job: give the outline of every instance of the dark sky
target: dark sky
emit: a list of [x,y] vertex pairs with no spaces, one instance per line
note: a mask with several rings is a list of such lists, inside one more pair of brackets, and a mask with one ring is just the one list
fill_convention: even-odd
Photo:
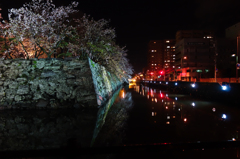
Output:
[[[174,38],[177,30],[200,29],[214,29],[220,37],[224,37],[224,29],[240,21],[240,0],[165,0],[167,1],[159,0],[153,1],[149,0],[77,0],[79,3],[78,9],[82,12],[91,15],[96,20],[103,18],[111,21],[109,26],[115,28],[117,36],[117,43],[121,46],[126,46],[128,53],[128,57],[136,72],[140,72],[146,65],[147,59],[146,55],[147,53],[147,43],[151,40],[169,39]],[[31,0],[4,0],[4,2],[0,2],[2,5],[2,14],[5,19],[7,16],[7,9],[21,7],[24,2],[28,2]],[[59,0],[53,0],[54,3],[58,5],[68,5],[69,1],[62,2]]]

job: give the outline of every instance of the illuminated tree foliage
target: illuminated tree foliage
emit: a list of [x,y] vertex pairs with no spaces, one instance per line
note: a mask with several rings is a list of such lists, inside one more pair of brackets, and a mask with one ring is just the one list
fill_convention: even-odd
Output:
[[120,47],[116,44],[115,39],[116,35],[115,30],[109,27],[109,22],[103,19],[96,21],[88,16],[84,15],[82,18],[76,19],[70,17],[78,12],[75,8],[78,4],[76,1],[67,6],[56,7],[51,0],[32,0],[32,2],[24,4],[20,9],[9,9],[9,22],[0,26],[2,46],[2,56],[8,58],[18,58],[22,57],[27,58],[38,58],[41,56],[50,58],[53,57],[75,57],[79,59],[85,59],[89,58],[98,63],[106,67],[108,71],[115,73],[118,76],[127,81],[129,75],[133,73],[133,70],[128,61],[125,48]]

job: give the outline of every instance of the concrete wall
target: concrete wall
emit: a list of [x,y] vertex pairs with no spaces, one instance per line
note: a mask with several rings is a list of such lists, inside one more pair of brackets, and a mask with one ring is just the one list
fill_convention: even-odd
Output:
[[104,67],[100,66],[89,59],[90,60],[64,59],[32,59],[28,60],[20,59],[6,60],[0,59],[0,109],[22,108],[30,109],[33,108],[60,108],[83,107],[95,107],[102,104],[121,83],[119,79],[106,71]]

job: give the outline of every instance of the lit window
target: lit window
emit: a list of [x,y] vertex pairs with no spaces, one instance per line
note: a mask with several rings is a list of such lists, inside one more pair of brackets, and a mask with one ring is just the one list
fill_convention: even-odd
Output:
[[170,48],[170,46],[167,46],[167,48]]
[[175,56],[174,54],[173,56]]
[[154,57],[153,55],[152,57]]
[[166,62],[166,61],[167,60],[163,61]]
[[156,67],[156,64],[155,65]]
[[187,59],[187,56],[184,56],[184,59]]
[[167,65],[169,64],[164,64]]
[[167,60],[167,62],[170,62],[170,60]]
[[175,51],[175,49],[172,50]]
[[157,50],[151,50],[151,52],[157,52]]
[[155,41],[154,44],[156,43]]
[[153,65],[153,64],[152,63],[152,65]]
[[175,59],[174,57],[173,59]]
[[175,46],[171,47],[174,48],[175,48]]
[[172,67],[175,68],[175,66]]
[[166,43],[169,43],[171,41],[167,40]]

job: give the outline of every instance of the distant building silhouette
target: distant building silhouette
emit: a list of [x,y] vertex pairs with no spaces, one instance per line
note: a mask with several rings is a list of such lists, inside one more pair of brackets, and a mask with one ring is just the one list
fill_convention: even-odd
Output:
[[[147,67],[146,74],[149,76],[145,78],[156,80],[160,78],[164,78],[164,76],[166,73],[170,73],[172,70],[174,61],[175,43],[175,39],[168,39],[166,40],[151,40],[148,44],[148,48],[147,61],[148,59],[147,65]],[[160,72],[163,71],[162,73]]]
[[214,36],[212,32],[211,31],[201,30],[181,30],[176,33],[176,45],[175,60],[176,74],[175,78],[177,78],[177,80],[190,81],[198,80],[203,77],[214,77],[214,71],[215,49],[215,45]]

